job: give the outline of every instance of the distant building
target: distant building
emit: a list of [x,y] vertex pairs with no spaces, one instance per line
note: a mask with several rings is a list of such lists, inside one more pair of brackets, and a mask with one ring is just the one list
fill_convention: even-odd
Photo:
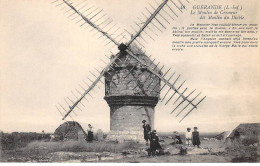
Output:
[[260,134],[260,123],[244,123],[240,124],[234,129],[230,133],[227,137],[228,138],[233,138],[235,135],[235,131],[238,131],[239,133],[242,137],[245,136],[259,136]]
[[62,124],[55,130],[54,134],[55,140],[85,140],[87,134],[86,133],[78,122],[72,121],[68,121]]
[[226,140],[228,135],[232,132],[229,131],[226,131],[222,132],[219,134],[211,138],[213,138],[218,140],[222,140],[225,141]]
[[243,123],[239,125],[234,129],[230,133],[227,137],[228,139],[232,140],[239,139],[244,145],[248,145],[256,143],[259,143],[260,131],[260,123]]

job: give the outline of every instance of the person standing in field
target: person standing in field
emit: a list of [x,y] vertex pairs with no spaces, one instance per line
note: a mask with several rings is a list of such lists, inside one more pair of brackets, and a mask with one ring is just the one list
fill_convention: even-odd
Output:
[[192,133],[192,141],[193,145],[198,147],[199,149],[200,147],[200,143],[199,132],[196,130],[199,128],[195,127],[194,126],[194,131]]
[[192,135],[191,128],[187,128],[187,132],[185,134],[186,141],[186,145],[190,146],[191,144],[192,139]]
[[150,153],[148,152],[149,157],[150,155],[155,156],[157,153],[156,154],[157,150],[159,155],[159,150],[163,149],[162,148],[159,142],[159,138],[156,132],[156,130],[153,130],[150,135]]
[[92,128],[91,124],[88,124],[89,129],[87,129],[88,135],[87,136],[87,140],[88,142],[92,142],[93,140],[93,126]]
[[42,141],[45,137],[45,133],[44,130],[42,130],[41,139]]
[[150,141],[151,126],[148,124],[146,124],[146,120],[144,120],[142,121],[143,125],[144,133],[144,138],[146,142],[146,145],[148,145],[148,139]]

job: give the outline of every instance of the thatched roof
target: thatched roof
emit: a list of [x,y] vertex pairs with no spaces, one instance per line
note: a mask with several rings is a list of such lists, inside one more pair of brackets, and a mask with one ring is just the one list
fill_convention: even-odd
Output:
[[259,137],[260,133],[260,123],[243,123],[239,125],[228,135],[228,138],[233,138],[234,136],[235,131],[238,131],[240,135],[244,136],[253,137]]
[[[146,65],[152,68],[157,72],[159,73],[161,72],[160,70],[145,53],[144,51],[140,49],[140,48],[137,44],[133,43],[132,43],[130,47],[130,49],[136,56],[144,61]],[[127,54],[121,53],[120,58],[120,60],[117,60],[115,61],[116,65],[115,64],[114,68],[121,67],[129,67],[136,66],[138,67],[139,62],[134,58]],[[143,68],[143,66],[141,66],[139,67]]]
[[220,140],[225,140],[227,137],[231,132],[229,131],[225,131],[220,133],[219,134],[212,137],[213,138]]
[[85,139],[86,135],[87,135],[79,123],[74,121],[68,121],[62,124],[56,129],[54,133],[55,139],[62,140],[72,140],[70,139],[76,140],[81,139]]

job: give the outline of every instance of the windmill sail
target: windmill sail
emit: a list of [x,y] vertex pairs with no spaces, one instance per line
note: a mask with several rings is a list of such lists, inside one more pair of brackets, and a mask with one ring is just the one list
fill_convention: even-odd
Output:
[[93,22],[90,20],[92,19],[99,14],[102,10],[94,14],[92,17],[88,18],[81,13],[80,11],[75,8],[77,7],[75,7],[67,1],[65,0],[61,0],[67,5],[76,13],[87,23],[92,27],[102,34],[104,36],[105,36],[116,45],[119,46],[119,43],[109,35],[108,34],[108,33],[104,31],[97,25]]
[[145,23],[140,29],[132,38],[126,45],[129,46],[139,35],[140,37],[140,35],[148,25],[156,16],[165,5],[168,1],[169,0],[164,0],[164,2],[160,5],[158,7],[151,16],[147,19]]
[[73,110],[81,101],[96,85],[100,80],[103,76],[106,71],[110,68],[111,64],[113,64],[117,59],[120,54],[117,54],[105,68],[101,71],[99,75],[96,79],[97,80],[93,81],[92,86],[91,84],[87,90],[85,90],[85,91],[79,99],[71,106],[70,107],[70,108],[64,116],[63,119],[64,120]]
[[[82,20],[85,22],[80,26],[87,24],[109,40],[107,44],[112,43],[118,47],[119,51],[99,74],[94,81],[90,81],[93,83],[86,89],[82,88],[84,91],[78,99],[74,103],[69,109],[64,116],[63,121],[72,112],[85,97],[93,89],[104,75],[109,69],[113,69],[113,65],[116,65],[117,60],[121,61],[120,58],[121,53],[128,54],[129,56],[137,61],[136,65],[141,64],[139,65],[145,66],[147,70],[157,77],[156,79],[160,79],[164,84],[160,91],[167,85],[169,89],[164,96],[162,102],[171,90],[174,94],[167,100],[166,104],[172,99],[175,94],[179,96],[178,97],[173,104],[174,104],[181,98],[181,103],[178,104],[172,112],[173,112],[181,105],[185,102],[188,104],[179,112],[177,116],[189,106],[193,106],[188,112],[182,119],[181,121],[193,111],[204,100],[206,96],[196,103],[194,102],[197,97],[193,99],[188,99],[193,92],[188,95],[184,95],[187,88],[182,92],[180,90],[185,81],[178,87],[175,87],[175,83],[178,81],[179,77],[176,78],[174,83],[169,83],[174,74],[172,74],[170,78],[167,79],[165,75],[162,76],[161,74],[157,72],[155,68],[151,68],[143,59],[140,59],[132,49],[131,47],[134,42],[139,43],[142,47],[141,39],[146,42],[146,41],[142,36],[147,35],[150,39],[154,38],[145,30],[149,29],[154,35],[159,36],[149,26],[153,26],[161,32],[163,31],[159,28],[159,24],[162,28],[166,29],[165,23],[170,24],[170,22],[164,17],[163,13],[173,20],[175,16],[178,17],[178,16],[174,10],[177,9],[181,12],[186,8],[184,4],[179,0],[178,0],[179,6],[171,0],[163,0],[161,4],[159,4],[155,1],[158,5],[157,9],[150,4],[149,3],[150,9],[146,8],[146,10],[151,16],[147,16],[143,13],[142,13],[145,17],[146,21],[142,22],[143,25],[141,27],[137,22],[136,24],[140,30],[133,29],[136,32],[126,44],[120,42],[124,39],[124,35],[125,31],[121,32],[118,36],[113,37],[109,34],[109,30],[114,29],[114,26],[110,27],[112,21],[107,22],[107,20],[102,18],[103,16],[94,21],[92,20],[95,18],[103,11],[95,9],[89,13],[85,15],[84,14],[86,11],[91,9],[92,7],[88,8],[87,10],[83,11],[84,7],[80,7],[80,4],[74,6],[72,1],[66,0],[60,0],[63,1],[57,5],[64,4],[70,8],[69,10],[73,11],[69,17],[76,15],[80,17],[80,21]],[[110,33],[118,32],[118,28]],[[99,22],[98,21],[103,19],[103,21]],[[108,30],[103,30],[108,27]],[[169,14],[170,11],[173,15]],[[139,21],[142,21],[139,17]],[[188,3],[190,2],[186,0]],[[168,12],[166,11],[168,8]],[[140,40],[137,39],[140,38]]]

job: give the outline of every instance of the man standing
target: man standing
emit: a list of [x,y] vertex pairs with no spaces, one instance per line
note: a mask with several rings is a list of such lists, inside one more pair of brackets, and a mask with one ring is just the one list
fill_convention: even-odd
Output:
[[142,121],[143,125],[144,133],[144,138],[146,142],[146,145],[148,145],[148,139],[150,142],[150,138],[151,126],[148,124],[146,124],[146,120],[144,120]]
[[199,149],[200,147],[200,143],[199,132],[196,130],[199,128],[195,127],[194,126],[194,131],[192,133],[192,139],[193,145],[198,147]]
[[185,134],[186,141],[186,145],[190,146],[191,145],[192,135],[191,128],[187,128],[187,132]]

